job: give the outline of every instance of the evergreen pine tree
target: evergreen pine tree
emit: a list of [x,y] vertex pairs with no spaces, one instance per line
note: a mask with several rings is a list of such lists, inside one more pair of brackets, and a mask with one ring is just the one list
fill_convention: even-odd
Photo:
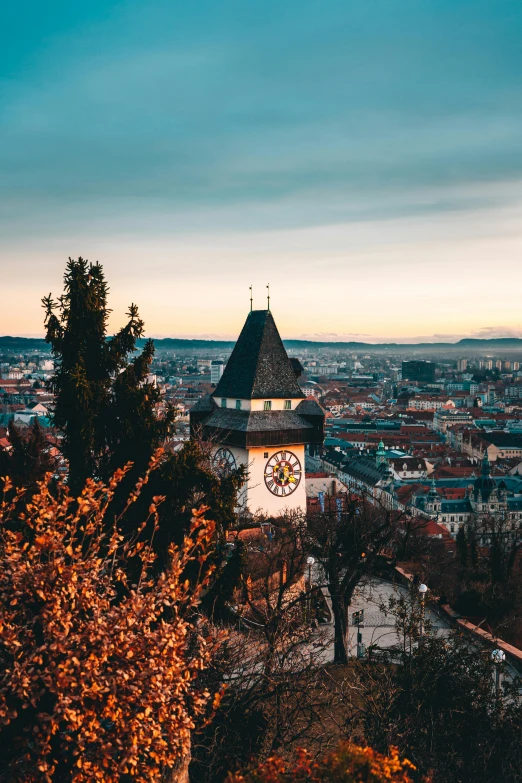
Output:
[[207,508],[206,515],[215,522],[215,551],[209,561],[215,564],[223,563],[226,532],[236,521],[236,507],[238,491],[245,478],[244,467],[224,476],[215,474],[209,456],[199,442],[192,440],[183,445],[179,451],[167,457],[158,470],[151,475],[146,491],[136,505],[136,514],[143,513],[144,509],[140,510],[139,505],[149,502],[149,498],[158,495],[164,498],[159,510],[160,526],[155,535],[155,547],[159,557],[159,565],[164,565],[166,554],[171,543],[179,544],[188,531],[193,508],[203,506]]
[[155,351],[152,341],[147,342],[142,353],[132,359],[138,340],[144,333],[144,325],[134,304],[130,305],[127,324],[110,340],[107,336],[107,322],[110,311],[107,305],[108,290],[102,267],[80,258],[68,261],[64,278],[65,293],[56,302],[49,296],[44,298],[46,339],[50,343],[55,361],[55,372],[49,384],[55,396],[53,423],[63,433],[62,450],[68,465],[68,478],[71,489],[78,494],[88,477],[107,480],[115,469],[131,460],[139,471],[146,465],[155,449],[163,443],[170,430],[174,416],[171,410],[162,420],[155,416],[155,407],[160,398],[159,391],[145,380]]
[[505,577],[505,555],[498,531],[492,531],[491,542],[489,550],[489,561],[491,578],[492,584],[497,584],[503,582]]
[[15,488],[25,488],[30,496],[35,489],[38,482],[44,479],[46,473],[53,473],[56,467],[55,461],[51,453],[51,448],[36,417],[32,423],[27,433],[22,433],[20,429],[12,422],[9,428],[9,439],[11,447],[10,451],[0,451],[0,477],[9,476]]
[[478,564],[479,558],[478,548],[475,533],[472,531],[468,531],[469,551],[471,563],[473,568],[477,568]]
[[462,568],[466,568],[468,564],[468,545],[464,529],[461,525],[457,534],[456,540],[456,544],[458,559]]
[[[75,495],[80,492],[87,477],[108,481],[115,470],[132,461],[133,468],[119,485],[112,506],[113,514],[119,514],[138,476],[143,475],[154,451],[164,443],[173,428],[174,412],[169,408],[164,418],[157,418],[156,407],[160,400],[160,391],[146,381],[154,354],[153,341],[147,341],[141,353],[132,356],[145,329],[135,304],[129,308],[127,324],[111,339],[107,339],[108,290],[101,266],[80,258],[68,261],[65,276],[65,292],[56,303],[50,296],[43,298],[46,313],[47,341],[51,344],[55,362],[55,373],[49,385],[55,395],[54,424],[63,434],[62,451],[68,465],[68,482]],[[158,514],[160,524],[153,537],[159,568],[166,566],[168,549],[171,542],[181,543],[189,528],[193,509],[204,506],[216,526],[214,555],[209,559],[218,566],[217,578],[221,580],[226,529],[235,521],[237,492],[244,478],[244,469],[239,469],[229,476],[217,477],[206,450],[198,443],[190,441],[178,452],[166,455],[133,506],[125,515],[125,525],[129,530],[140,525],[154,496],[163,497]]]

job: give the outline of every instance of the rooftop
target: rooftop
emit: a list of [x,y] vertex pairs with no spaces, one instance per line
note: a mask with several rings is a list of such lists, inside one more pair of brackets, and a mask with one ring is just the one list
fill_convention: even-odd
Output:
[[287,399],[297,398],[301,399],[304,395],[297,381],[293,367],[284,347],[271,312],[267,310],[255,310],[249,314],[213,396],[225,398],[256,399],[272,398]]

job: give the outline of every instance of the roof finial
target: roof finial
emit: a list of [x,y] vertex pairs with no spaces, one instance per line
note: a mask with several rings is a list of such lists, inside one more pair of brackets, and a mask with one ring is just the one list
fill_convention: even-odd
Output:
[[250,310],[252,313],[253,307],[253,288],[251,284],[249,288],[250,292]]
[[266,286],[267,290],[267,298],[268,306],[267,308],[269,312],[270,310],[270,291],[269,284]]

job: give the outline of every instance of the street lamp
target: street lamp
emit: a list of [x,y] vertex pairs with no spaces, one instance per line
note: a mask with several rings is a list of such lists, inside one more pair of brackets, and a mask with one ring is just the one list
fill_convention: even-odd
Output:
[[309,613],[308,611],[309,617],[309,621],[311,624],[312,614],[312,601],[311,597],[312,583],[312,568],[315,562],[315,558],[312,556],[308,556],[306,562],[308,566],[308,572],[309,592],[308,603]]
[[505,653],[500,649],[497,648],[492,651],[491,656],[492,661],[494,666],[495,676],[495,688],[497,699],[500,692],[500,676],[501,668],[505,660]]
[[421,583],[418,588],[420,599],[420,613],[419,634],[421,638],[424,636],[424,629],[425,607],[425,598],[428,588],[424,583]]

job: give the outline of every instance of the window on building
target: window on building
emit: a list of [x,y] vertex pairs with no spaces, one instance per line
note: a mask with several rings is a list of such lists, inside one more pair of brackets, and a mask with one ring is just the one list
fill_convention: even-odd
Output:
[[266,411],[270,411],[272,408],[272,401],[269,401],[265,400],[264,403],[264,410]]
[[226,398],[222,398],[221,401],[221,406],[222,408],[226,408],[227,406],[227,402]]
[[284,409],[286,410],[290,410],[291,408],[291,400],[285,400],[284,403]]
[[238,399],[236,401],[236,408],[237,410],[241,410],[241,401],[242,400]]
[[453,533],[455,532],[455,527],[452,523],[450,526],[450,530],[452,534]]

